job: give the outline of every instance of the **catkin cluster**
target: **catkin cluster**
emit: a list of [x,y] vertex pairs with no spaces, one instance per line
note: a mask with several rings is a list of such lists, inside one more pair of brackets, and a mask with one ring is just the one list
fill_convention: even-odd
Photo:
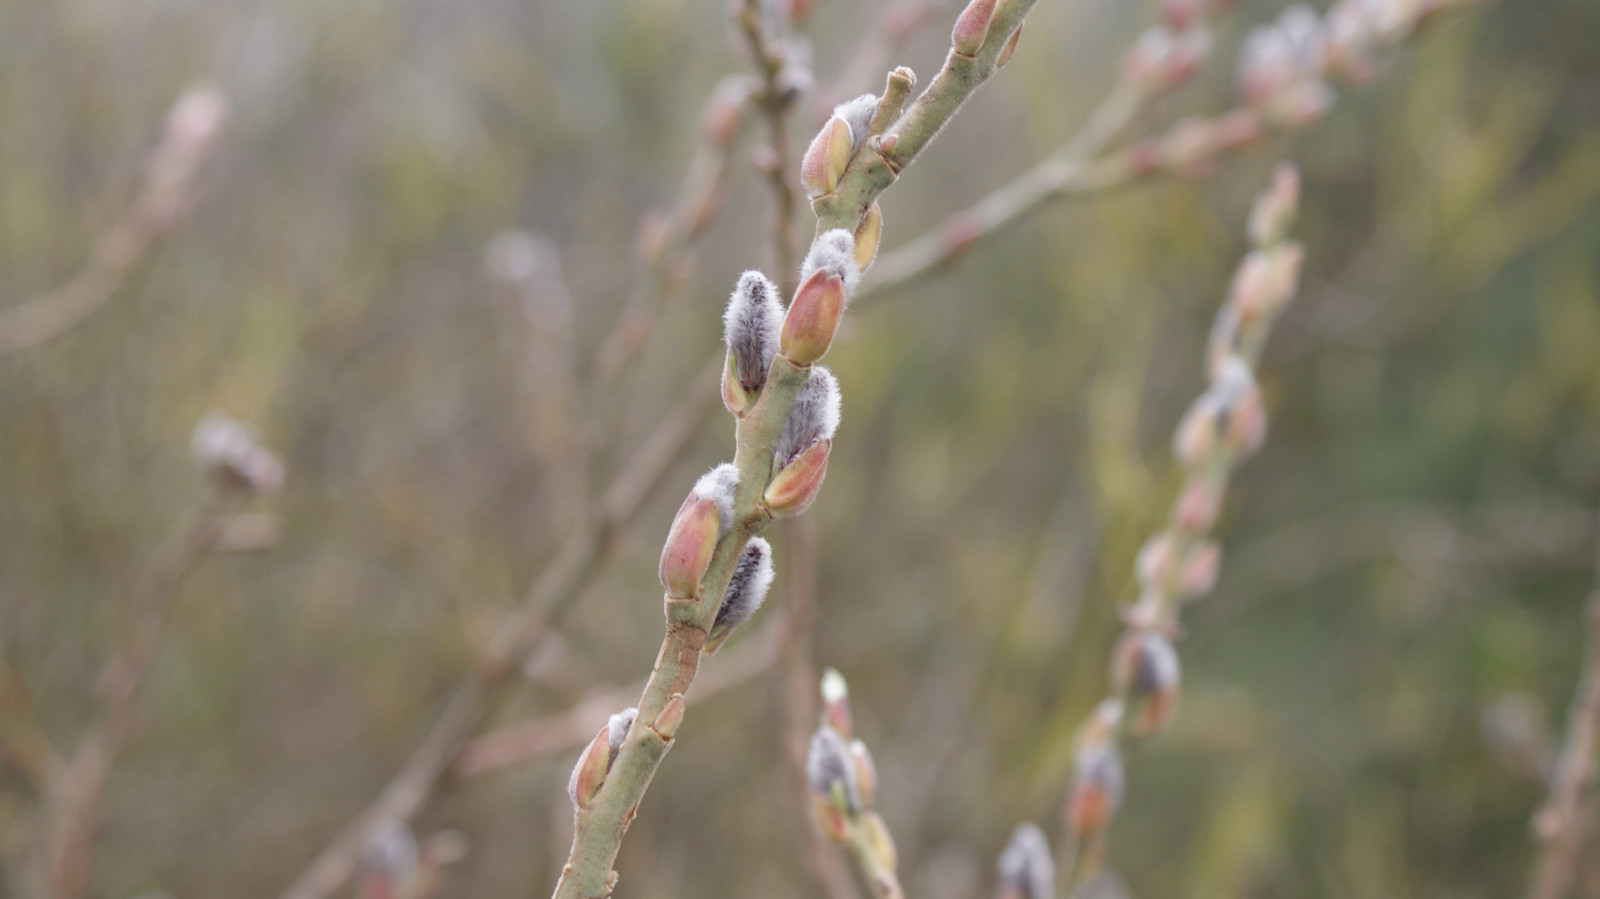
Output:
[[[755,533],[776,519],[802,514],[815,500],[825,476],[833,437],[841,418],[838,380],[818,362],[830,349],[844,312],[876,250],[882,221],[876,205],[856,232],[834,229],[816,236],[799,270],[799,285],[785,307],[779,287],[761,271],[746,271],[737,279],[722,320],[727,354],[721,390],[726,409],[741,423],[740,459],[718,465],[699,478],[673,519],[661,555],[658,572],[669,610],[705,632],[701,653],[712,654],[761,607],[774,576],[771,545]],[[802,178],[809,185],[815,178],[835,183],[868,130],[878,99],[869,94],[841,105],[803,160]],[[581,755],[569,779],[569,797],[580,812],[590,806],[612,770],[635,723],[635,709],[614,715]],[[745,535],[714,610],[700,603],[715,579],[709,576],[719,545],[732,534]],[[683,713],[682,697],[676,694],[650,727],[663,739],[670,739]],[[785,389],[769,398],[781,366]],[[696,609],[709,613],[709,621],[697,621]],[[745,483],[754,473],[760,483]]]
[[1282,165],[1253,206],[1247,229],[1254,249],[1240,262],[1209,336],[1206,357],[1208,387],[1191,405],[1176,430],[1172,450],[1185,475],[1165,528],[1150,538],[1138,554],[1135,568],[1140,594],[1122,613],[1126,628],[1112,649],[1109,676],[1111,695],[1097,706],[1080,728],[1075,743],[1074,774],[1064,808],[1064,825],[1079,864],[1079,881],[1097,868],[1106,830],[1123,799],[1125,775],[1121,758],[1122,744],[1155,735],[1168,723],[1178,702],[1182,669],[1173,642],[1180,634],[1179,619],[1182,606],[1211,592],[1222,560],[1220,546],[1210,538],[1233,469],[1263,444],[1266,427],[1265,409],[1253,371],[1273,321],[1295,294],[1304,247],[1286,237],[1298,204],[1298,174],[1292,166]]

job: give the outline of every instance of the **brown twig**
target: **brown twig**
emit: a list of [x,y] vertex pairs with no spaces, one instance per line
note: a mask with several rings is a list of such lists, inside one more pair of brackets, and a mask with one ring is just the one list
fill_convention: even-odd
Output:
[[124,215],[99,237],[83,270],[53,291],[0,312],[0,358],[65,333],[92,315],[114,295],[129,271],[145,254],[154,241],[183,223],[194,203],[193,179],[196,172],[209,155],[228,114],[227,100],[214,86],[201,85],[184,92],[168,113],[162,138],[146,160],[140,193]]
[[24,874],[28,895],[37,899],[69,899],[82,895],[87,884],[90,857],[102,809],[104,788],[115,761],[138,719],[137,695],[155,660],[165,622],[185,578],[207,550],[239,494],[235,488],[220,483],[190,516],[172,541],[154,557],[139,578],[129,602],[124,642],[99,681],[99,714],[69,760],[52,767],[41,801],[37,839]]
[[886,6],[879,15],[873,28],[865,35],[829,84],[818,88],[807,105],[807,124],[817,125],[827,119],[835,105],[853,96],[854,86],[868,86],[888,67],[893,57],[918,29],[937,20],[940,3],[935,0],[896,0]]
[[767,127],[767,153],[761,164],[773,197],[769,243],[774,268],[782,284],[792,277],[795,261],[791,228],[797,203],[796,193],[789,180],[792,175],[792,161],[788,133],[788,117],[798,96],[797,86],[785,83],[786,68],[789,64],[780,42],[772,32],[774,24],[764,14],[759,0],[743,0],[734,15],[748,49],[759,70],[761,89],[752,97]]
[[1596,581],[1584,605],[1585,639],[1580,677],[1570,711],[1566,733],[1550,780],[1549,797],[1533,818],[1533,828],[1539,850],[1528,892],[1529,899],[1560,899],[1570,894],[1585,834],[1594,825],[1583,812],[1591,799],[1597,775],[1597,755],[1600,751],[1600,542],[1596,545]]
[[806,836],[802,861],[808,873],[830,899],[854,899],[858,894],[838,855],[815,828],[807,825],[810,796],[806,781],[806,763],[810,734],[817,718],[816,685],[818,677],[812,653],[816,610],[817,535],[812,518],[802,517],[786,522],[784,544],[787,550],[782,596],[788,624],[778,649],[778,677],[783,702],[782,747],[784,784],[794,810],[790,820],[799,824]]
[[[1325,107],[1302,109],[1287,115],[1270,106],[1243,100],[1218,114],[1181,120],[1160,134],[1152,134],[1116,151],[1106,152],[1113,138],[1130,122],[1141,106],[1139,91],[1123,80],[1072,140],[1022,174],[913,240],[883,254],[876,264],[874,278],[859,292],[858,300],[916,282],[958,259],[971,247],[1006,230],[1056,200],[1088,195],[1166,176],[1195,177],[1210,176],[1224,157],[1260,142],[1273,133],[1300,130],[1322,119],[1328,111]],[[1369,79],[1371,62],[1351,63],[1351,53],[1370,54],[1416,30],[1426,20],[1475,0],[1442,0],[1416,6],[1411,23],[1385,34],[1364,35],[1359,47],[1334,47],[1317,58],[1318,69],[1302,73],[1309,82],[1337,78],[1359,85]],[[1324,100],[1333,103],[1331,91]]]
[[[483,775],[538,758],[582,747],[618,708],[626,706],[643,688],[643,681],[591,695],[567,711],[508,726],[473,739],[459,750],[453,764],[454,773],[463,777]],[[786,614],[774,617],[760,633],[719,655],[718,664],[696,681],[693,696],[698,702],[742,685],[771,670],[793,626],[792,615]]]
[[498,628],[478,664],[451,695],[427,735],[376,799],[336,836],[323,851],[282,894],[282,899],[325,899],[333,894],[355,869],[364,845],[375,828],[391,820],[410,821],[449,771],[456,754],[489,713],[522,658],[539,648],[551,627],[560,620],[613,551],[615,531],[628,521],[699,427],[714,404],[721,361],[698,374],[679,404],[666,415],[619,473],[599,504],[598,514],[573,531],[555,557],[544,567],[517,607]]

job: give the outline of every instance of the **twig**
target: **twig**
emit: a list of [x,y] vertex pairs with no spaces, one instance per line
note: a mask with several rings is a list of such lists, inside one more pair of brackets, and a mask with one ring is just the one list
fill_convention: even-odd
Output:
[[941,3],[936,0],[895,0],[885,7],[878,17],[873,28],[864,36],[848,59],[827,86],[819,87],[807,105],[807,118],[813,124],[825,121],[836,104],[852,96],[853,86],[867,84],[889,65],[892,58],[917,29],[936,20]]
[[[785,546],[788,550],[783,592],[784,610],[789,623],[778,649],[780,690],[783,699],[782,730],[783,778],[798,821],[804,820],[810,797],[806,780],[807,754],[810,733],[817,714],[815,687],[818,678],[812,656],[816,602],[817,536],[812,518],[803,517],[787,522]],[[858,895],[847,872],[817,829],[801,824],[806,836],[802,859],[806,871],[831,899],[853,899]]]
[[731,76],[720,81],[706,101],[701,116],[701,138],[688,165],[687,172],[671,212],[647,214],[641,222],[635,250],[644,271],[610,331],[600,343],[594,359],[596,390],[612,385],[637,356],[658,313],[679,297],[692,271],[695,248],[708,231],[720,209],[723,190],[732,168],[733,150],[745,119],[744,113],[756,88],[749,76]]
[[772,253],[772,264],[778,275],[780,285],[786,282],[794,268],[794,256],[791,226],[796,206],[795,191],[789,180],[792,174],[787,118],[799,94],[796,86],[785,76],[789,63],[782,47],[771,31],[774,24],[764,15],[760,0],[743,0],[734,16],[759,71],[762,87],[753,99],[767,127],[768,156],[762,164],[774,201],[771,217],[769,245]]
[[157,238],[182,224],[194,202],[193,177],[208,156],[228,115],[227,99],[215,86],[203,85],[187,90],[168,112],[161,141],[147,157],[140,194],[124,215],[97,239],[85,268],[53,291],[0,312],[0,358],[69,331],[104,305],[114,294],[133,265],[139,261]]
[[842,849],[852,858],[873,899],[904,899],[904,892],[897,873],[898,849],[884,819],[877,809],[878,773],[870,751],[862,740],[854,738],[852,713],[845,678],[830,668],[820,680],[822,711],[818,725],[808,744],[805,766],[806,798],[817,833]]
[[598,514],[573,531],[554,558],[544,567],[518,605],[496,631],[478,664],[455,689],[424,739],[374,801],[346,826],[282,894],[282,899],[327,899],[345,882],[358,864],[363,846],[375,828],[393,820],[410,821],[449,771],[452,759],[484,719],[507,684],[519,660],[540,647],[550,628],[558,622],[613,551],[615,531],[629,520],[673,460],[696,432],[713,405],[719,364],[701,372],[687,390],[683,399],[669,412],[621,470],[599,504]]
[[24,872],[29,895],[38,899],[69,899],[82,895],[87,883],[90,857],[102,807],[103,791],[111,770],[138,717],[137,695],[154,662],[169,609],[186,577],[207,550],[224,521],[225,511],[237,501],[240,494],[221,482],[190,516],[167,547],[154,557],[139,578],[130,600],[125,642],[106,668],[99,685],[99,714],[69,760],[53,767],[41,801],[37,842]]
[[[623,706],[643,688],[643,681],[587,697],[569,710],[496,730],[474,738],[459,750],[452,766],[455,774],[464,777],[483,775],[545,756],[578,748],[588,742],[616,709]],[[777,615],[759,634],[721,655],[717,666],[696,681],[693,697],[700,701],[739,687],[772,669],[793,625],[792,614]]]
[[10,666],[0,659],[0,747],[9,761],[29,782],[41,794],[65,764],[64,759],[45,734],[39,723],[25,683]]
[[1600,751],[1600,543],[1596,548],[1596,581],[1585,603],[1585,638],[1581,673],[1569,715],[1566,734],[1551,777],[1548,799],[1533,818],[1533,828],[1539,850],[1528,892],[1529,899],[1561,899],[1570,893],[1580,856],[1584,835],[1594,824],[1582,813],[1592,796],[1597,774],[1595,757]]
[[[1381,31],[1361,17],[1361,3],[1345,2],[1330,13],[1329,20],[1342,15],[1359,24],[1349,31],[1326,28],[1314,37],[1322,45],[1306,55],[1309,69],[1288,74],[1287,99],[1269,94],[1242,97],[1238,104],[1210,117],[1183,119],[1164,132],[1108,154],[1103,151],[1138,109],[1136,92],[1122,81],[1074,139],[1033,167],[929,231],[882,256],[872,283],[860,292],[864,299],[917,281],[959,258],[972,246],[999,233],[1056,200],[1096,193],[1163,176],[1203,176],[1213,173],[1222,157],[1264,140],[1271,132],[1303,129],[1324,117],[1335,99],[1325,80],[1336,79],[1359,85],[1370,79],[1374,68],[1370,56],[1414,33],[1424,21],[1452,7],[1465,6],[1477,0],[1437,0],[1411,8],[1408,20],[1393,23]],[[1278,28],[1270,24],[1257,31]]]
[[1067,798],[1060,855],[1064,895],[1071,896],[1098,874],[1105,856],[1108,828],[1121,802],[1124,786],[1122,745],[1154,735],[1168,723],[1179,697],[1181,664],[1172,643],[1182,634],[1178,622],[1183,603],[1209,593],[1220,567],[1221,548],[1209,538],[1234,468],[1260,446],[1265,434],[1265,412],[1253,372],[1273,322],[1295,293],[1303,249],[1286,237],[1298,204],[1298,174],[1285,164],[1274,173],[1271,186],[1258,197],[1250,215],[1249,231],[1254,250],[1240,262],[1207,342],[1206,367],[1209,385],[1181,420],[1174,439],[1174,451],[1186,474],[1164,529],[1153,536],[1140,551],[1137,572],[1141,595],[1122,614],[1127,627],[1111,652],[1111,695],[1097,706],[1080,727],[1076,741],[1073,779]]

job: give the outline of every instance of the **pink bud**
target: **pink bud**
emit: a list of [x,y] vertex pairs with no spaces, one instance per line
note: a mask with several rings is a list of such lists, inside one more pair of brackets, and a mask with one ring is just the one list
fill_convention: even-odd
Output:
[[1258,451],[1264,441],[1266,430],[1266,416],[1260,392],[1252,380],[1250,388],[1241,393],[1228,408],[1226,433],[1231,449],[1242,455],[1248,455]]
[[833,192],[850,161],[853,139],[849,125],[841,117],[833,116],[821,129],[808,148],[802,160],[801,171],[801,181],[809,197],[815,198]]
[[610,764],[610,746],[609,725],[602,728],[580,756],[569,777],[568,794],[576,809],[581,810],[587,807],[602,785]]
[[1173,512],[1173,524],[1179,529],[1190,534],[1202,534],[1208,532],[1214,524],[1220,511],[1221,491],[1213,484],[1203,478],[1195,478],[1185,485],[1180,493]]
[[969,57],[976,56],[983,44],[997,0],[972,0],[958,17],[953,27],[951,41],[954,52]]
[[1161,86],[1168,91],[1185,83],[1198,72],[1209,54],[1211,46],[1210,32],[1203,28],[1194,28],[1176,35],[1161,74]]
[[1236,269],[1228,293],[1228,302],[1236,311],[1243,326],[1249,327],[1265,318],[1272,310],[1275,304],[1274,291],[1273,264],[1271,256],[1261,249],[1247,253]]
[[1011,35],[1002,49],[997,59],[996,64],[996,68],[1003,68],[1009,61],[1013,55],[1017,47],[1022,29],[1022,25],[1019,24],[1017,28]]
[[764,494],[764,502],[775,517],[785,517],[802,514],[814,500],[819,491],[825,477],[832,440],[820,439],[813,443],[774,477]]
[[1137,555],[1135,565],[1136,575],[1141,585],[1146,588],[1157,588],[1169,582],[1176,564],[1174,540],[1171,535],[1164,532],[1151,537],[1143,546]]
[[702,115],[702,131],[705,142],[714,147],[724,148],[730,145],[737,133],[744,105],[749,96],[751,87],[748,79],[740,76],[729,76],[719,83],[706,103]]
[[808,365],[823,357],[830,347],[840,323],[845,304],[845,281],[824,269],[817,269],[798,289],[783,321],[780,339],[780,350],[784,356],[797,365]]
[[1194,547],[1184,560],[1180,574],[1180,588],[1185,598],[1196,599],[1208,595],[1214,588],[1220,571],[1221,549],[1215,541],[1206,541]]
[[1204,10],[1205,0],[1163,0],[1161,8],[1161,17],[1168,28],[1175,32],[1182,32],[1198,21]]
[[699,584],[708,567],[721,532],[721,523],[717,504],[712,498],[703,498],[691,493],[677,513],[664,546],[659,567],[660,579],[670,598],[686,598],[695,596],[699,589]]

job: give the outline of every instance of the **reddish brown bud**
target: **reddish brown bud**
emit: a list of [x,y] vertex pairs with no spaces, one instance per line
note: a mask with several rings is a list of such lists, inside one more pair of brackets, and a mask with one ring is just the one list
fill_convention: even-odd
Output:
[[575,807],[580,810],[586,808],[602,785],[610,764],[609,725],[602,727],[597,735],[580,756],[569,778],[568,794]]
[[700,580],[708,567],[721,531],[720,515],[717,504],[712,498],[702,498],[692,493],[680,508],[673,522],[663,549],[659,567],[659,577],[670,598],[688,598],[697,594]]
[[817,269],[798,289],[784,319],[780,337],[780,350],[786,358],[798,365],[805,365],[816,361],[826,354],[837,331],[845,305],[845,287],[843,279],[824,269]]
[[953,27],[951,40],[954,51],[962,55],[970,57],[975,56],[982,47],[997,0],[972,0],[958,17]]
[[811,505],[818,493],[825,477],[832,442],[826,438],[815,442],[773,478],[764,495],[764,502],[775,517],[785,517],[801,514]]
[[813,140],[802,159],[801,172],[801,181],[810,197],[815,198],[832,192],[849,163],[852,151],[853,141],[850,126],[840,117],[834,116],[826,123]]
[[1002,49],[997,59],[996,64],[996,68],[1003,68],[1010,60],[1016,49],[1022,30],[1022,25],[1019,25],[1017,29],[1013,32]]
[[854,260],[858,270],[865,273],[876,257],[881,239],[883,219],[881,208],[875,201],[870,207],[854,233],[855,247]]
[[1125,697],[1128,709],[1127,730],[1133,737],[1144,738],[1154,734],[1164,727],[1176,706],[1179,690],[1181,671],[1178,655],[1166,637],[1154,631],[1133,631],[1122,635],[1112,653],[1111,679],[1114,691]]

